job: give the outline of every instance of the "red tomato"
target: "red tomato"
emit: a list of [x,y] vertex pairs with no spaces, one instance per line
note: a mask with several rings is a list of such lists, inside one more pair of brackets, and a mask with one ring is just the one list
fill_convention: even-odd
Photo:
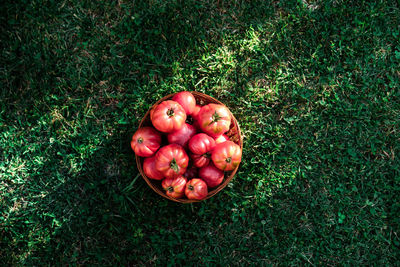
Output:
[[231,141],[227,141],[216,145],[216,146],[212,152],[212,157],[211,155],[212,160],[216,167],[224,171],[229,171],[234,169],[238,166],[241,161],[241,157],[242,153],[240,146]]
[[198,120],[198,115],[201,109],[201,106],[197,105],[196,105],[194,110],[191,115],[193,119],[193,126],[195,126],[197,130],[198,128],[200,131],[200,126]]
[[150,112],[150,116],[153,126],[158,130],[162,132],[170,132],[178,130],[185,124],[186,114],[182,106],[178,103],[174,101],[168,100],[162,102]]
[[225,106],[217,104],[209,104],[202,107],[197,117],[202,131],[214,137],[222,134],[228,131],[230,127],[231,119],[229,111]]
[[200,133],[195,135],[190,139],[189,144],[189,148],[192,153],[197,154],[203,154],[207,152],[212,150],[215,146],[215,140],[211,137],[204,133]]
[[187,148],[187,145],[192,136],[194,136],[196,133],[196,128],[193,126],[189,124],[185,123],[182,128],[167,135],[168,142],[172,144],[173,143],[178,144],[185,148]]
[[196,105],[191,115],[193,118],[197,119],[197,117],[201,109],[201,106],[200,105]]
[[215,142],[213,138],[203,133],[199,133],[199,134],[194,135],[190,140],[188,145],[189,149],[193,154],[191,154],[191,158],[193,159],[193,164],[197,167],[201,167],[205,166],[209,163],[211,155],[211,151],[213,150],[215,146]]
[[198,169],[196,167],[192,166],[192,167],[187,169],[186,171],[183,175],[184,177],[188,179],[188,180],[193,178],[198,177]]
[[229,141],[229,137],[227,135],[223,134],[215,138],[216,145],[217,144],[222,143],[226,141]]
[[200,154],[195,154],[191,153],[190,156],[193,162],[193,165],[199,168],[206,166],[209,164],[211,158],[211,154],[210,152],[206,152],[206,153],[199,155]]
[[210,163],[210,164],[206,166],[199,169],[199,177],[203,179],[207,184],[209,188],[215,187],[221,184],[224,178],[224,172],[214,166],[214,164]]
[[155,165],[157,170],[164,174],[165,178],[174,178],[181,175],[185,172],[188,165],[189,159],[184,149],[179,145],[175,144],[171,144],[161,148],[156,154],[156,160]]
[[192,199],[199,200],[203,199],[207,196],[208,192],[207,185],[204,181],[198,178],[195,178],[191,180],[186,184],[185,195],[186,195],[188,199]]
[[151,156],[157,151],[160,146],[161,142],[161,134],[151,127],[143,127],[139,129],[138,129],[132,137],[131,144],[131,148],[134,150],[135,154],[141,157],[147,157]]
[[164,177],[164,175],[156,169],[155,164],[155,156],[151,156],[153,157],[146,158],[144,161],[143,166],[143,170],[146,176],[149,178],[157,180],[162,180]]
[[186,91],[182,91],[174,95],[174,96],[172,99],[172,100],[177,102],[182,106],[188,116],[192,114],[194,110],[196,105],[196,101],[194,97],[190,92]]
[[167,178],[162,181],[162,186],[165,191],[166,189],[166,194],[171,197],[178,199],[184,196],[187,180],[183,176],[179,176],[176,178]]

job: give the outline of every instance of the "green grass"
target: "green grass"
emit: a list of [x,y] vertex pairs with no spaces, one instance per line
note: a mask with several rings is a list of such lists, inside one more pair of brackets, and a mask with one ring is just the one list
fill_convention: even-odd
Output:
[[[239,1],[34,1],[7,1],[2,4],[1,26],[0,111],[0,261],[7,265],[166,265],[303,265],[395,265],[400,259],[400,7],[397,1]],[[194,90],[206,93],[226,103],[239,121],[244,135],[243,163],[231,184],[212,199],[194,205],[181,205],[165,200],[153,192],[139,176],[129,142],[146,110],[163,95],[183,90]]]

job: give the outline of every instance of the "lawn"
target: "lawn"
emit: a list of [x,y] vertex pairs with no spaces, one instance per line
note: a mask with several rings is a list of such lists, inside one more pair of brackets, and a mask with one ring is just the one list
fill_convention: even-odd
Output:
[[[221,265],[394,265],[400,261],[400,8],[398,1],[271,1],[219,0],[67,1],[6,1],[1,4],[0,135],[0,265],[104,265]],[[165,94],[191,89],[208,94],[227,104],[240,123],[244,138],[243,161],[233,181],[215,197],[201,203],[183,205],[166,200],[153,192],[139,175],[129,143],[142,117],[151,105]]]

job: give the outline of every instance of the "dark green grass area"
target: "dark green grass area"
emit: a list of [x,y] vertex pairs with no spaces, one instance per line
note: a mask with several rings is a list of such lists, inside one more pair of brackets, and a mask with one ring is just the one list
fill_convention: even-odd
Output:
[[[6,265],[172,265],[395,265],[400,261],[400,7],[397,1],[193,1],[4,1],[1,5],[0,131],[0,262]],[[138,174],[129,142],[141,118],[152,104],[164,95],[183,90],[194,90],[206,93],[226,103],[240,123],[244,136],[243,161],[235,178],[227,188],[211,199],[199,204],[181,205],[165,200],[152,191]]]

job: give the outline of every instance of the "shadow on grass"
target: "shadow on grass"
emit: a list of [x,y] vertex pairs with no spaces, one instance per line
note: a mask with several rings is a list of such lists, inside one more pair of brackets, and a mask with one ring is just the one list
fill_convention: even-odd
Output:
[[[92,156],[86,160],[82,167],[85,170],[60,182],[54,177],[45,182],[58,184],[33,203],[34,208],[29,215],[21,218],[30,221],[17,230],[28,236],[29,244],[25,238],[16,242],[11,233],[6,239],[16,248],[13,252],[19,261],[29,265],[43,261],[83,265],[92,264],[113,265],[117,262],[133,264],[142,264],[195,262],[214,264],[232,262],[229,258],[223,258],[225,253],[231,253],[233,258],[244,263],[256,262],[265,257],[262,244],[275,243],[274,236],[282,236],[281,225],[274,225],[274,219],[281,217],[289,224],[284,228],[289,231],[301,223],[296,205],[297,200],[306,189],[287,185],[281,180],[282,188],[269,193],[274,196],[274,201],[280,201],[279,209],[273,208],[273,204],[257,203],[254,196],[245,201],[256,201],[251,205],[246,205],[243,201],[243,195],[253,196],[252,192],[238,192],[234,185],[203,203],[184,205],[165,200],[152,191],[137,173],[133,154],[127,146],[118,151],[119,140],[113,139],[110,143],[106,143]],[[26,185],[31,191],[41,191],[45,189],[31,180],[32,185]],[[52,160],[44,168],[55,170],[53,166],[58,161]],[[239,176],[246,175],[242,173],[235,178],[239,183],[243,182]],[[260,242],[249,242],[256,237]],[[253,254],[244,256],[249,250]],[[275,214],[265,215],[273,211]],[[24,222],[17,220],[20,225]],[[128,144],[128,135],[125,143]]]

